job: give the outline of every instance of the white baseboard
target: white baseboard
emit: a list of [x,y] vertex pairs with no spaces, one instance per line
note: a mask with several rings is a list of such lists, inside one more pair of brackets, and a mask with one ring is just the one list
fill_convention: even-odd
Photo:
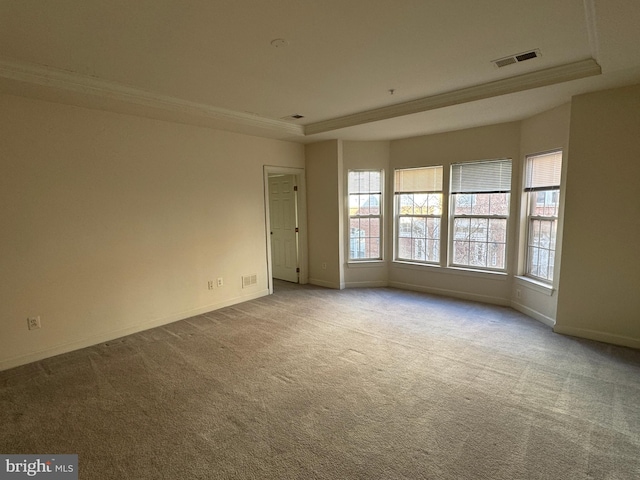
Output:
[[640,339],[626,336],[613,334],[605,332],[566,326],[555,325],[554,332],[566,335],[594,340],[606,343],[624,346],[633,348],[640,349]]
[[511,306],[510,298],[505,298],[486,295],[474,294],[452,290],[430,287],[399,282],[389,282],[388,286],[401,289],[428,293],[467,300],[503,306]]
[[520,312],[535,319],[548,326],[553,328],[555,324],[555,319],[554,319],[539,312],[518,302],[512,301],[511,303],[511,307]]
[[319,279],[312,278],[308,278],[308,283],[313,285],[334,289],[338,289],[340,290],[345,288],[345,287],[344,283],[340,283],[327,281]]
[[95,345],[153,328],[169,324],[184,319],[199,315],[222,308],[258,298],[269,294],[268,290],[266,289],[248,295],[244,295],[212,304],[174,314],[122,329],[112,331],[89,337],[16,357],[0,360],[0,371],[5,370],[55,356]]
[[384,287],[388,286],[388,282],[384,281],[362,281],[358,282],[345,282],[345,288],[377,288]]

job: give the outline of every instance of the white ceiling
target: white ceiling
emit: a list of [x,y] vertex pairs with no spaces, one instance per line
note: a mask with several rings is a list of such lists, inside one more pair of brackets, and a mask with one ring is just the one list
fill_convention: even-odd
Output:
[[[640,0],[99,0],[4,0],[0,2],[0,92],[117,111],[306,143],[329,138],[358,139],[393,139],[521,119],[569,101],[574,94],[640,82]],[[542,57],[499,69],[490,61],[538,48]],[[590,59],[587,78],[564,81],[577,75],[572,68]],[[286,45],[276,48],[270,42],[284,38]],[[572,74],[558,77],[558,71],[569,68]],[[305,115],[301,120],[285,118],[293,114]]]

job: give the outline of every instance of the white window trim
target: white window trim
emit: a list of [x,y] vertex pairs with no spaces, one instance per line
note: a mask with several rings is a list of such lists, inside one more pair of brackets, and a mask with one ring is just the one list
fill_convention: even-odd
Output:
[[528,159],[541,156],[558,153],[561,155],[561,172],[564,167],[564,152],[562,148],[558,148],[550,150],[527,154],[525,155],[522,175],[522,204],[525,208],[521,208],[521,233],[523,237],[520,250],[522,260],[520,269],[519,270],[520,274],[515,277],[521,281],[525,281],[527,286],[533,286],[533,289],[541,293],[551,296],[557,290],[555,287],[558,273],[554,267],[553,279],[545,279],[529,273],[529,243],[530,219],[540,218],[544,220],[551,218],[555,218],[556,222],[556,242],[554,250],[555,260],[555,265],[559,264],[559,257],[560,247],[557,240],[561,237],[560,231],[562,224],[560,217],[561,208],[563,197],[563,179],[561,174],[560,184],[556,186],[551,186],[543,191],[552,190],[557,190],[559,195],[558,200],[558,214],[554,217],[546,217],[530,216],[530,210],[533,194],[534,192],[525,190],[527,187]]
[[517,284],[524,286],[533,290],[537,292],[548,296],[552,296],[557,289],[547,282],[543,282],[532,277],[528,276],[517,275],[513,278],[515,278]]

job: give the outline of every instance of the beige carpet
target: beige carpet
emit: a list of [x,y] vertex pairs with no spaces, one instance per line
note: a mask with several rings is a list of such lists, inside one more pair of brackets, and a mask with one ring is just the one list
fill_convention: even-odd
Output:
[[640,351],[555,335],[547,327],[510,309],[391,289],[356,289],[339,291],[277,283],[274,295],[0,373],[0,453],[78,453],[81,479],[367,479],[640,479]]

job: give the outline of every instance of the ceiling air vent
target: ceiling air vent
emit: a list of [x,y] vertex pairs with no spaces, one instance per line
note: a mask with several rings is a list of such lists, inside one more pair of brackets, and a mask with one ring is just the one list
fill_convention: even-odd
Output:
[[299,114],[291,114],[293,115],[288,115],[280,118],[283,120],[298,120],[304,118],[304,116]]
[[498,68],[504,67],[508,65],[518,63],[535,58],[540,57],[541,55],[539,49],[537,49],[530,51],[521,53],[513,55],[492,61]]

